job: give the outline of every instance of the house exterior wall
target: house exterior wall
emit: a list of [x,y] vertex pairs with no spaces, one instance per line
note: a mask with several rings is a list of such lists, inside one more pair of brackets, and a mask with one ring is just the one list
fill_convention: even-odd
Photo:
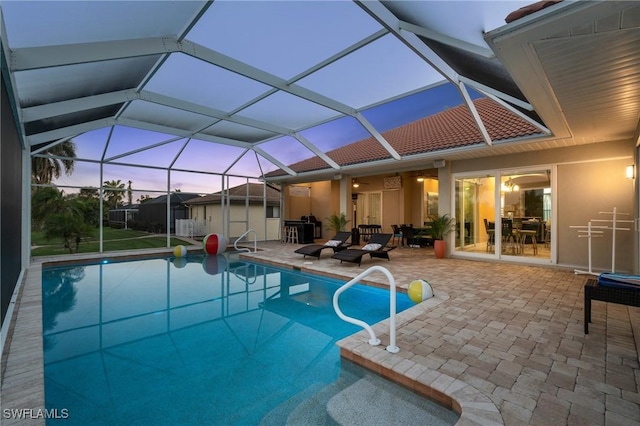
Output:
[[[248,225],[243,222],[233,223],[233,221],[244,221],[246,218],[246,213],[245,204],[235,204],[230,206],[230,226],[229,239],[234,240],[242,235],[248,229],[252,229],[257,232],[255,237],[257,241],[272,240],[276,240],[280,238],[280,218],[267,218],[265,223],[265,217],[263,205],[250,204],[249,209],[249,220]],[[227,236],[221,219],[222,213],[220,204],[209,204],[205,205],[192,205],[190,208],[189,218],[198,221],[205,221],[206,233],[218,233]],[[252,242],[255,236],[249,233],[248,238]]]
[[317,220],[322,222],[322,236],[329,238],[328,232],[328,219],[333,212],[332,207],[332,181],[322,181],[311,183],[311,215],[315,216]]
[[1,214],[0,227],[0,237],[1,311],[0,320],[4,323],[6,314],[18,279],[23,266],[22,259],[22,243],[23,215],[19,213],[23,212],[22,185],[22,156],[30,154],[23,152],[15,123],[6,88],[3,80],[1,84],[1,115],[0,176],[0,210]]
[[[553,228],[557,244],[557,264],[584,269],[588,268],[587,240],[577,236],[577,230],[569,227],[576,225],[586,225],[591,219],[610,219],[611,215],[600,214],[600,212],[610,212],[615,207],[619,213],[627,213],[624,219],[633,219],[637,213],[634,203],[638,198],[636,182],[625,179],[624,172],[625,166],[634,162],[635,148],[633,140],[598,143],[518,154],[474,159],[452,162],[447,167],[440,169],[440,212],[451,213],[450,191],[452,174],[466,172],[536,166],[540,165],[556,167],[556,204],[557,220]],[[632,272],[638,262],[637,233],[633,231],[633,224],[626,224],[631,226],[632,231],[619,231],[616,235],[616,260],[615,271],[620,272]],[[610,270],[612,257],[612,231],[605,231],[604,238],[592,239],[592,269]],[[448,201],[444,202],[443,197],[449,197]]]
[[[630,160],[619,159],[558,165],[558,224],[556,228],[558,235],[558,263],[562,264],[586,266],[585,261],[588,257],[588,246],[586,237],[578,239],[576,228],[571,230],[570,226],[585,225],[591,220],[612,219],[612,215],[603,214],[599,212],[611,212],[616,208],[618,219],[631,220],[633,208],[632,183],[624,178],[624,169]],[[631,272],[633,261],[632,255],[633,227],[631,223],[618,223],[617,227],[631,228],[631,231],[617,231],[616,236],[615,271]],[[592,239],[592,268],[596,270],[612,270],[612,253],[613,231],[605,231],[602,237]],[[601,225],[611,225],[611,223],[592,222],[592,226]]]

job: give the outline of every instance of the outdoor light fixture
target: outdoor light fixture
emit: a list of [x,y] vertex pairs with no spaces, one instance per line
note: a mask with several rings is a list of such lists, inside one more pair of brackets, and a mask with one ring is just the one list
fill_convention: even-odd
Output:
[[418,176],[417,178],[417,182],[423,182],[425,180],[424,176]]
[[355,188],[359,188],[360,184],[359,183],[355,178],[352,182],[352,186]]
[[635,167],[633,164],[631,165],[626,166],[625,173],[627,179],[631,179],[630,180],[635,178]]

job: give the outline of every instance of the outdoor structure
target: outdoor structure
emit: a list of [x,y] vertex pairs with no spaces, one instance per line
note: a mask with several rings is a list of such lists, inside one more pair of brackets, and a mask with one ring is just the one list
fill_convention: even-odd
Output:
[[113,209],[109,209],[108,216],[109,227],[129,229],[130,223],[138,220],[139,204],[134,204]]
[[[30,264],[31,158],[70,160],[51,151],[71,139],[77,145],[76,174],[51,183],[72,191],[139,173],[131,190],[173,197],[172,187],[193,193],[220,193],[244,183],[283,185],[281,221],[314,215],[319,221],[342,211],[357,224],[377,224],[389,233],[394,222],[422,225],[434,214],[455,216],[458,229],[448,237],[449,256],[586,268],[588,255],[569,226],[580,225],[613,208],[637,221],[640,208],[638,185],[640,93],[640,4],[627,1],[560,2],[504,24],[507,16],[528,2],[473,1],[461,14],[457,2],[320,2],[55,2],[6,1],[2,3],[2,306],[4,315],[22,270]],[[636,226],[617,238],[617,271],[640,271],[640,243]],[[609,268],[611,236],[594,249],[594,268]],[[535,250],[530,237],[522,244],[513,243],[527,224],[540,240]],[[496,243],[487,251],[485,221],[493,223]],[[157,211],[159,221],[168,218],[166,198]],[[223,216],[223,225],[230,233],[236,216]],[[136,24],[122,24],[123,15]],[[231,37],[242,28],[243,37]]]
[[[140,204],[137,219],[138,221],[149,225],[152,229],[156,228],[155,232],[166,233],[168,230],[171,234],[175,232],[175,221],[188,218],[188,209],[184,204],[186,201],[199,196],[199,194],[178,192],[170,194],[169,201],[167,203],[167,196],[160,196]],[[167,230],[167,219],[169,222],[169,227]]]

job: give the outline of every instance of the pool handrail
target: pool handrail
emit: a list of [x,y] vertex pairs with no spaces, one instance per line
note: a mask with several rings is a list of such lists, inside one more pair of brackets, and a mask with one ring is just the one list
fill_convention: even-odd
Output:
[[252,251],[248,248],[244,247],[238,247],[237,244],[240,240],[246,236],[251,232],[253,232],[254,236],[254,252],[257,252],[257,234],[255,230],[251,229],[249,229],[236,239],[234,243],[234,247],[236,251],[246,251],[250,253]]
[[376,271],[381,272],[386,276],[389,281],[390,291],[390,315],[389,322],[390,342],[386,349],[389,353],[398,353],[399,349],[396,345],[396,286],[394,278],[388,269],[377,265],[369,268],[358,275],[343,285],[334,293],[333,300],[334,309],[339,318],[347,322],[363,327],[369,334],[370,338],[368,342],[371,346],[376,346],[380,344],[380,339],[377,338],[374,331],[366,322],[347,316],[340,310],[338,302],[339,297],[342,293],[365,277]]

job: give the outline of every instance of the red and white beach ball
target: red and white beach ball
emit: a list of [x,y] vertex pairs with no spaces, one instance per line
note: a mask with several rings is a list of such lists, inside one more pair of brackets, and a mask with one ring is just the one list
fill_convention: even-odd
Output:
[[226,250],[227,246],[227,241],[222,234],[209,234],[204,237],[203,242],[203,247],[204,251],[208,254],[218,254],[222,253]]
[[210,275],[215,275],[223,272],[227,269],[228,265],[228,261],[224,255],[206,255],[202,262],[202,265],[205,272]]

